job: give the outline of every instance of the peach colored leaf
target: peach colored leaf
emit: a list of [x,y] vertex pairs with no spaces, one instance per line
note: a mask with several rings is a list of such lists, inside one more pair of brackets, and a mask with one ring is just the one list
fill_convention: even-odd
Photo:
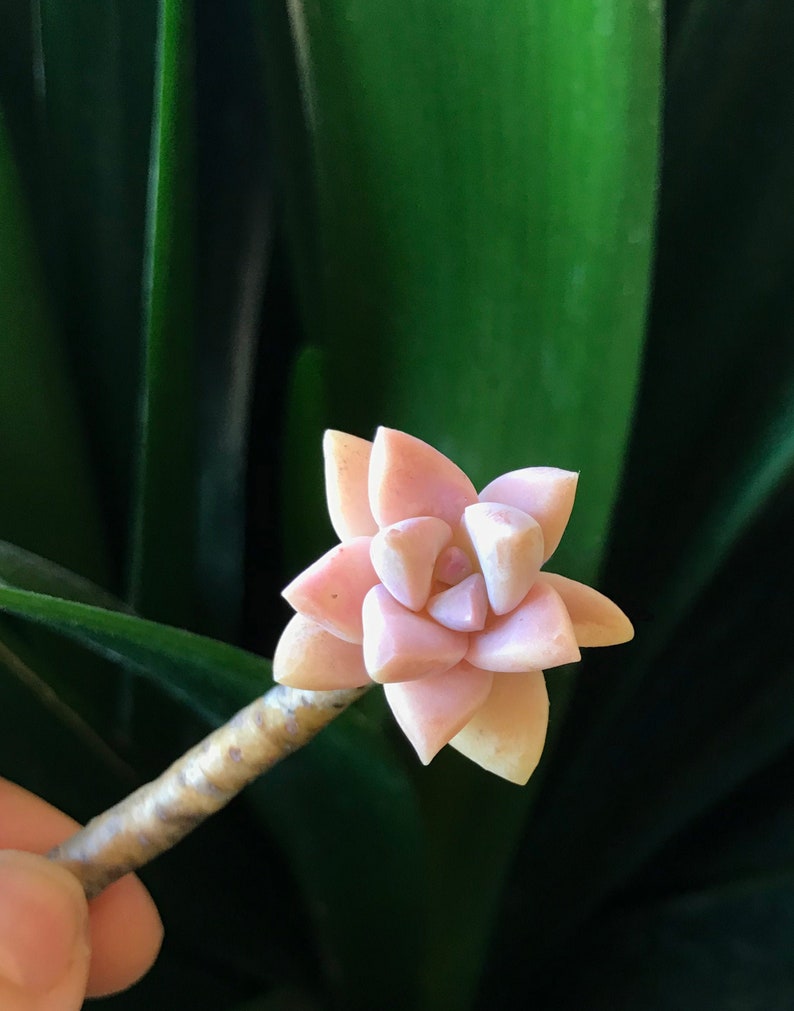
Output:
[[402,432],[386,428],[378,428],[373,444],[369,475],[369,497],[372,513],[381,528],[411,517],[422,516],[434,516],[442,519],[453,527],[457,525],[465,507],[477,501],[477,493],[470,480],[460,468],[437,450],[421,440]]
[[363,662],[362,648],[337,637],[301,614],[296,614],[286,626],[277,644],[273,660],[273,676],[276,681],[291,687],[322,691],[357,687],[367,684],[370,680]]
[[456,544],[452,544],[441,552],[437,561],[433,578],[448,585],[454,585],[460,582],[472,574],[473,568],[470,557],[462,547]]
[[375,571],[383,584],[401,604],[413,611],[423,610],[429,597],[435,564],[440,553],[452,539],[452,528],[442,520],[432,516],[422,516],[401,521],[382,530],[372,538],[370,555]]
[[333,430],[326,430],[323,440],[323,450],[325,465],[325,481],[328,510],[333,528],[342,541],[358,536],[373,535],[378,529],[370,509],[368,494],[368,474],[372,444],[368,441],[349,434]]
[[462,659],[466,651],[468,639],[465,633],[446,629],[425,615],[412,612],[397,602],[381,584],[371,589],[365,598],[363,609],[364,641],[363,647],[365,667],[373,680],[382,683],[412,680],[450,669]]
[[313,620],[334,634],[351,642],[361,644],[363,640],[361,611],[365,595],[378,581],[370,556],[371,537],[362,536],[346,541],[329,551],[293,580],[281,593],[296,611]]
[[630,641],[634,635],[634,630],[631,622],[621,609],[607,597],[591,587],[558,574],[542,572],[540,576],[541,580],[555,589],[560,595],[570,616],[579,647],[612,646]]
[[426,677],[418,681],[386,684],[383,690],[398,723],[416,750],[423,764],[427,765],[443,746],[464,727],[483,704],[490,693],[493,677],[491,673],[477,669],[463,661],[450,670]]
[[487,614],[488,602],[485,581],[481,573],[474,573],[458,584],[436,594],[428,602],[427,609],[429,614],[438,622],[448,628],[465,632],[477,632],[484,628]]
[[482,490],[479,496],[480,502],[495,502],[511,505],[531,515],[541,526],[544,542],[544,562],[551,556],[558,546],[572,511],[578,480],[578,473],[551,467],[531,467],[506,473],[495,479]]
[[557,666],[581,659],[570,617],[559,594],[548,584],[537,582],[522,603],[512,612],[489,622],[483,632],[471,634],[466,659],[476,666],[495,671],[517,673]]
[[533,671],[518,676],[508,673],[495,673],[492,688],[488,698],[462,730],[450,740],[451,746],[486,770],[519,785],[525,785],[538,764],[544,746],[548,724],[549,703],[543,671]]
[[537,578],[544,556],[543,535],[539,523],[524,511],[509,505],[483,502],[467,507],[464,512],[463,522],[477,556],[484,577],[490,603],[495,614],[502,615],[512,611],[524,598]]

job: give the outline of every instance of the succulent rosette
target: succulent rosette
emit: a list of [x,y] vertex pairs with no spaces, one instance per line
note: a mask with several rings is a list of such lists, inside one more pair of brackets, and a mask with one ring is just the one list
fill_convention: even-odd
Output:
[[341,542],[297,577],[283,592],[296,613],[283,632],[274,656],[274,678],[282,684],[313,690],[329,690],[381,683],[395,718],[425,764],[447,743],[486,769],[514,783],[525,784],[538,763],[546,737],[549,705],[543,670],[580,660],[580,647],[613,645],[633,638],[632,624],[616,605],[593,588],[541,569],[557,548],[572,511],[578,474],[550,467],[530,467],[499,476],[478,493],[464,472],[432,446],[403,432],[380,427],[373,442],[332,430],[324,437],[326,491],[331,521]]

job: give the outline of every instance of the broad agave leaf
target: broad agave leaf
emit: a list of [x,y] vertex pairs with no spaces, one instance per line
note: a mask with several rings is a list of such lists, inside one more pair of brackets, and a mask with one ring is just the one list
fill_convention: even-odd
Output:
[[[57,311],[64,333],[97,472],[95,477],[108,507],[106,514],[117,558],[122,555],[126,537],[136,440],[135,436],[140,360],[141,282],[154,83],[158,0],[145,0],[131,7],[114,0],[97,7],[88,0],[44,0],[38,5],[31,62],[44,76],[36,90],[40,158],[48,166],[39,196],[46,211],[42,240],[49,251],[48,263]],[[113,575],[122,582],[122,563]]]
[[[330,426],[369,438],[378,423],[410,431],[455,459],[480,487],[496,474],[534,463],[581,471],[579,510],[558,567],[575,578],[591,582],[600,558],[621,465],[642,342],[654,204],[660,31],[658,4],[630,7],[606,0],[571,7],[537,2],[373,5],[338,0],[327,5],[289,5],[312,177],[299,198],[314,226],[311,249],[300,243],[309,230],[292,221],[297,273],[309,271],[315,283],[302,312],[310,340],[322,350]],[[429,820],[426,952],[421,974],[426,1001],[452,1009],[466,1006],[481,962],[503,876],[529,798],[488,785],[453,759],[423,776],[420,787]],[[360,931],[355,905],[322,924],[325,930]],[[373,952],[389,976],[409,963],[398,950]],[[552,713],[559,719],[568,678],[552,683]],[[345,993],[348,1006],[366,1006],[372,995]],[[293,417],[311,416],[314,403],[292,403]],[[307,442],[303,468],[316,470],[315,448]],[[297,151],[293,125],[280,150]]]

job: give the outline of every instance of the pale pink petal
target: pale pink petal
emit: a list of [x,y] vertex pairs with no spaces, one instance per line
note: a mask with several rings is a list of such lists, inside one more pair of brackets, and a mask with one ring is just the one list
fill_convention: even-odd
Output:
[[416,750],[423,764],[427,765],[443,746],[467,724],[489,695],[493,678],[492,673],[476,669],[464,661],[449,670],[414,681],[388,684],[384,686],[386,697],[398,723]]
[[462,659],[467,647],[468,635],[442,627],[426,615],[417,614],[400,605],[382,585],[376,585],[365,597],[363,608],[364,640],[363,647],[365,667],[373,680],[382,683],[412,680],[450,669]]
[[559,593],[570,616],[579,647],[610,646],[627,642],[633,638],[634,630],[630,620],[614,602],[591,587],[557,574],[542,572],[539,578],[552,587]]
[[337,545],[293,580],[281,593],[296,611],[313,620],[336,635],[353,643],[361,644],[363,640],[361,611],[365,595],[378,581],[370,556],[371,537],[357,537]]
[[581,659],[570,617],[559,594],[549,584],[537,582],[520,605],[512,613],[490,620],[482,632],[472,634],[466,658],[472,664],[487,670],[515,673],[554,667]]
[[471,560],[466,552],[460,547],[453,544],[443,550],[437,560],[433,577],[437,580],[448,585],[454,585],[460,582],[471,574],[473,569]]
[[373,445],[369,473],[369,497],[371,510],[380,527],[384,527],[408,518],[419,516],[436,516],[454,527],[459,521],[465,507],[477,501],[476,490],[466,475],[448,458],[425,442],[400,431],[379,427]]
[[273,662],[273,676],[276,681],[291,687],[322,691],[357,687],[370,682],[363,660],[362,648],[337,637],[301,614],[296,614],[286,626],[276,647]]
[[502,503],[513,506],[531,515],[541,526],[544,542],[544,562],[550,557],[559,543],[572,511],[578,479],[578,473],[550,467],[532,467],[507,473],[495,479],[480,493],[479,501]]
[[401,521],[382,530],[373,537],[370,550],[371,558],[375,571],[383,584],[398,601],[413,611],[423,610],[430,593],[433,571],[440,552],[452,539],[452,528],[442,520],[432,516],[422,516]]
[[488,606],[488,599],[485,581],[481,573],[474,573],[459,583],[431,597],[427,605],[427,611],[436,621],[450,629],[466,632],[477,632],[484,628]]
[[464,511],[463,524],[470,537],[484,577],[491,606],[495,614],[502,615],[514,609],[525,597],[538,575],[544,556],[543,536],[540,525],[527,513],[512,506],[482,501],[469,507]]
[[495,673],[492,690],[488,698],[462,730],[450,740],[451,746],[486,770],[520,786],[526,783],[539,762],[545,741],[548,724],[549,702],[542,670],[521,674]]
[[378,528],[370,510],[368,492],[368,476],[372,442],[336,430],[327,430],[324,435],[323,446],[327,503],[331,522],[339,538],[344,541],[353,537],[374,534]]

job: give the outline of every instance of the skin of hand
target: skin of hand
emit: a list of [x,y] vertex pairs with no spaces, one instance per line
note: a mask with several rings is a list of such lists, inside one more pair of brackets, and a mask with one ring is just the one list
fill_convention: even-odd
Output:
[[158,954],[162,939],[162,925],[152,900],[138,879],[130,874],[111,886],[89,905],[79,884],[70,873],[39,856],[72,834],[79,826],[73,820],[36,796],[0,778],[0,1007],[5,1011],[79,1011],[85,998],[104,996],[129,987],[148,971]]

